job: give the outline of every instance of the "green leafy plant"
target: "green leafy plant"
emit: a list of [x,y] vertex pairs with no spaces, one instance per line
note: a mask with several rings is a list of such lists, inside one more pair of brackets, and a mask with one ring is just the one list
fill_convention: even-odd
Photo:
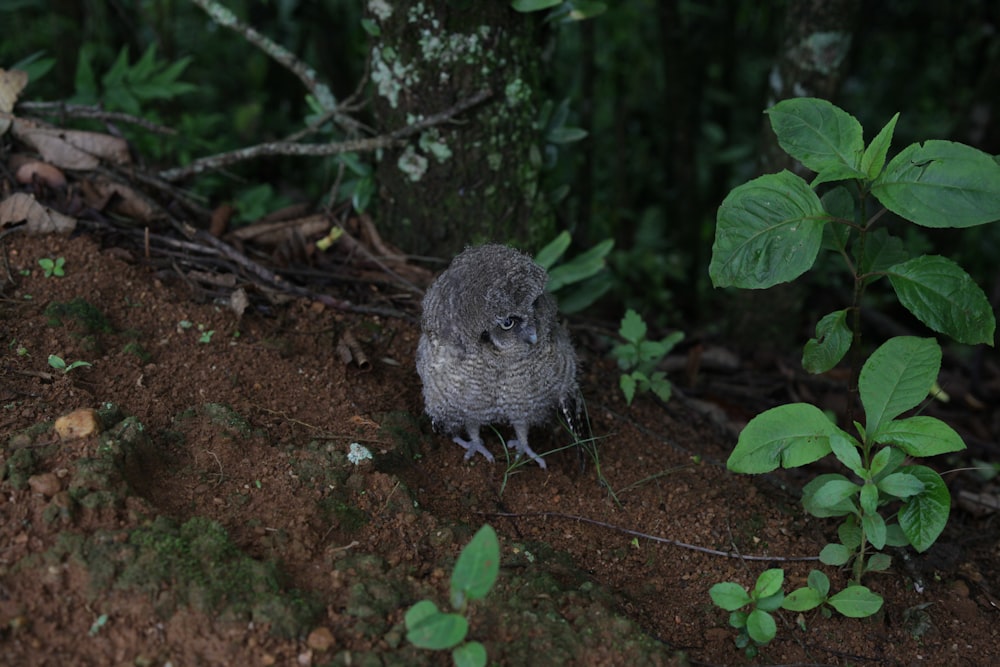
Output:
[[60,357],[54,354],[50,354],[48,358],[48,363],[51,367],[64,373],[68,373],[73,370],[80,367],[87,367],[92,365],[90,362],[78,360],[68,364]]
[[782,609],[794,612],[804,612],[820,607],[823,615],[829,617],[832,609],[847,617],[864,617],[876,613],[882,606],[882,599],[865,587],[859,585],[851,586],[833,596],[829,596],[830,584],[829,578],[820,570],[811,570],[807,580],[807,585],[792,592],[786,596],[783,589],[784,571],[779,568],[765,570],[759,575],[753,588],[748,591],[736,582],[724,582],[716,584],[709,591],[710,597],[716,605],[730,613],[729,624],[739,632],[735,641],[738,648],[744,648],[748,657],[756,657],[759,646],[765,645],[776,637],[777,625],[772,613]]
[[451,606],[457,613],[441,612],[431,600],[422,600],[413,605],[404,615],[408,641],[417,647],[433,650],[451,650],[455,667],[482,667],[488,662],[485,647],[478,641],[465,641],[468,631],[468,622],[465,615],[471,601],[484,598],[493,587],[499,572],[499,544],[495,531],[487,524],[482,526],[460,553],[451,578]]
[[628,404],[632,402],[637,392],[651,391],[664,401],[669,400],[673,388],[663,371],[654,370],[664,357],[684,338],[683,332],[675,332],[658,341],[646,339],[647,325],[641,316],[630,308],[622,318],[619,333],[626,342],[613,347],[612,354],[623,371],[619,384]]
[[99,84],[93,68],[93,45],[85,45],[81,50],[75,77],[76,95],[73,101],[86,104],[101,104],[110,109],[119,110],[140,116],[143,103],[152,100],[166,100],[197,90],[194,85],[178,80],[191,61],[190,55],[171,63],[165,62],[157,57],[155,43],[152,43],[136,63],[130,63],[128,47],[122,47],[113,65],[101,78]]
[[44,272],[44,276],[48,278],[53,276],[60,277],[65,276],[64,268],[65,264],[65,260],[63,257],[59,257],[54,260],[50,258],[39,258],[38,263]]
[[[854,404],[849,404],[847,421],[853,423],[857,437],[836,426],[819,408],[804,402],[780,406],[756,416],[744,429],[726,465],[735,472],[753,473],[807,465],[832,453],[850,474],[822,474],[804,487],[803,506],[816,517],[842,517],[837,542],[825,546],[819,556],[826,565],[852,565],[854,587],[866,572],[887,569],[891,559],[880,551],[887,545],[927,550],[946,526],[951,496],[938,472],[906,460],[957,451],[966,447],[958,434],[944,422],[929,416],[903,416],[934,391],[942,354],[936,339],[904,336],[887,340],[861,365],[860,313],[866,289],[886,278],[902,305],[928,327],[965,344],[993,343],[996,321],[985,294],[956,262],[942,256],[911,256],[903,241],[878,224],[888,212],[923,227],[971,227],[1000,219],[1000,165],[990,156],[963,144],[932,140],[908,146],[886,163],[897,113],[866,147],[859,121],[824,99],[798,98],[781,102],[767,112],[781,147],[817,175],[809,183],[788,171],[762,176],[732,190],[719,209],[710,272],[714,285],[761,289],[793,280],[812,267],[822,249],[841,256],[854,291],[851,306],[824,316],[803,351],[803,367],[814,373],[829,371],[852,351],[849,395],[859,395],[865,424],[853,420]],[[821,198],[815,190],[821,185],[826,191]]]
[[535,262],[548,271],[549,279],[546,288],[549,292],[558,293],[560,310],[567,314],[577,312],[591,305],[609,289],[612,283],[606,267],[606,258],[614,245],[614,239],[606,239],[591,248],[567,261],[559,263],[571,243],[571,237],[568,231],[563,231],[535,255]]

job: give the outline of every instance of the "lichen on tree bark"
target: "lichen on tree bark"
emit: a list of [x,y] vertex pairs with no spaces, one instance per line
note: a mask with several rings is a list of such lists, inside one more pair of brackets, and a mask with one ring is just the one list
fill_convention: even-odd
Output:
[[449,257],[470,244],[494,240],[524,247],[536,247],[554,235],[553,215],[539,189],[541,162],[531,157],[539,136],[534,124],[537,117],[540,50],[534,18],[515,12],[504,2],[452,2],[368,0],[365,11],[381,32],[370,44],[372,91],[378,129],[391,130],[447,109],[487,87],[493,94],[486,103],[463,115],[458,122],[427,130],[403,148],[386,150],[380,155],[376,173],[379,187],[379,216],[382,234],[409,253]]

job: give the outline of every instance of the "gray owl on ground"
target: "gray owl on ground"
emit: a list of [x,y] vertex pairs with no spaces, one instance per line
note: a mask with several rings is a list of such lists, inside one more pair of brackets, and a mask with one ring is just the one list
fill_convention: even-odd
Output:
[[[530,427],[548,422],[557,410],[571,421],[577,410],[576,355],[565,327],[558,322],[556,299],[545,290],[548,274],[527,255],[504,245],[487,245],[465,249],[433,283],[423,299],[422,332],[416,354],[416,367],[422,381],[425,409],[436,429],[453,436],[453,440],[467,450],[466,461],[478,453],[491,462],[495,459],[483,443],[479,430],[490,423],[512,425],[516,438],[508,441],[506,446],[546,467],[544,460],[531,449],[527,441]],[[468,439],[460,437],[463,428]]]

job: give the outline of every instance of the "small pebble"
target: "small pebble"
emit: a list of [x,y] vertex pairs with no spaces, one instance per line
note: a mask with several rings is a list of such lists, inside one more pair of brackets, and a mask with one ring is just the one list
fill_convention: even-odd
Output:
[[80,409],[56,419],[54,427],[60,438],[64,440],[87,437],[101,431],[98,413],[92,409]]
[[324,652],[330,649],[333,645],[335,640],[331,631],[325,627],[318,627],[308,634],[307,644],[310,649],[319,652]]
[[57,476],[50,472],[29,477],[28,484],[32,491],[43,495],[46,497],[51,497],[58,493],[61,489],[61,483]]

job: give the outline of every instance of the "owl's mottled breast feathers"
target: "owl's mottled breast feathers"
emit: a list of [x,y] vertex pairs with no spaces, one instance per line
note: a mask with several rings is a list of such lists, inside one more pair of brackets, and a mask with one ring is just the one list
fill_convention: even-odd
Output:
[[[527,446],[528,427],[549,421],[557,409],[565,413],[573,407],[579,392],[576,381],[576,356],[565,327],[559,322],[556,299],[544,289],[548,278],[545,270],[524,253],[500,244],[469,248],[458,256],[430,287],[423,301],[422,332],[416,355],[417,369],[423,382],[424,407],[436,428],[456,436],[453,440],[467,449],[467,458],[478,452],[493,460],[479,437],[480,426],[491,424],[511,424],[518,437],[506,443],[544,466],[544,461]],[[456,435],[464,429],[469,435],[468,441]]]

